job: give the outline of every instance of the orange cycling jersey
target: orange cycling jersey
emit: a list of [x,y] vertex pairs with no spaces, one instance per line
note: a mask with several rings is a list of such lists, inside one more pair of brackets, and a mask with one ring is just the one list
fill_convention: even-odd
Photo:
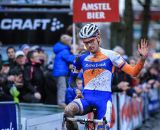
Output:
[[74,65],[76,70],[83,70],[84,85],[84,89],[91,90],[107,91],[111,92],[111,83],[113,75],[114,69],[116,67],[120,68],[121,69],[128,74],[133,76],[137,76],[142,68],[144,64],[144,61],[140,60],[138,62],[134,67],[130,66],[119,54],[111,50],[108,50],[101,48],[100,49],[95,55],[89,52],[80,56],[79,58],[80,59],[76,61]]

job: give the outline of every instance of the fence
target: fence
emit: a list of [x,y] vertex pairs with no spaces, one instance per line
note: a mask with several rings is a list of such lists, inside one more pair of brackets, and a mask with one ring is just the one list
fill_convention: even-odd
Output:
[[0,130],[21,130],[21,121],[20,117],[21,117],[20,109],[19,105],[12,102],[0,102]]
[[[28,104],[20,104],[20,105],[10,102],[1,102],[0,105],[0,130],[6,129],[13,130],[46,130],[44,129],[51,130],[62,130],[61,126],[63,118],[63,110],[56,106],[52,106],[33,104],[34,105]],[[142,93],[140,97],[136,98],[133,98],[128,96],[124,93],[113,93],[112,100],[113,104],[112,111],[112,117],[111,130],[133,130],[141,126],[143,121],[148,120],[146,119],[150,118],[150,114],[154,113],[159,109],[160,105],[160,90],[155,88],[151,89],[150,89],[148,93]],[[83,130],[83,125],[79,125],[80,130]],[[91,114],[88,114],[88,117],[92,117]],[[26,115],[27,117],[23,116]],[[87,116],[86,114],[85,117]]]
[[160,98],[159,89],[155,88],[151,89],[146,93],[142,93],[140,97],[134,98],[130,97],[123,93],[117,93],[113,94],[113,99],[112,118],[112,129],[110,130],[133,130],[141,126],[143,122],[144,121],[148,119],[149,119],[150,115],[156,112],[157,112],[160,107]]

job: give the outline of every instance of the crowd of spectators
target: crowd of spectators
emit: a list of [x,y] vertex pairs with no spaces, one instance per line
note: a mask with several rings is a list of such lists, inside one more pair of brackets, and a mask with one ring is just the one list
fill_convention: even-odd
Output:
[[[117,68],[115,69],[113,81],[112,92],[124,92],[129,96],[134,97],[138,97],[144,92],[149,92],[154,88],[159,88],[160,86],[160,71],[159,67],[160,61],[159,59],[152,59],[154,58],[150,55],[146,61],[144,67],[138,77],[132,77],[124,73],[124,72]],[[123,48],[119,47],[115,47],[114,50],[115,51],[121,55],[125,60],[127,60],[130,65],[134,66],[136,63],[137,62],[136,57],[129,57],[125,55],[125,52]],[[153,60],[150,60],[151,59]],[[150,62],[151,61],[153,62]]]
[[[34,46],[30,47],[29,45],[25,44],[20,46],[18,50],[14,50],[16,49],[10,45],[6,50],[7,55],[8,59],[6,60],[1,59],[0,78],[0,101],[11,101],[20,102],[41,103],[49,103],[56,104],[56,93],[54,89],[55,89],[55,82],[52,75],[51,76],[51,71],[48,67],[47,56],[43,49],[39,46]],[[52,97],[47,99],[46,95]],[[50,94],[50,91],[52,91],[52,94]]]
[[[82,42],[78,41],[76,52],[73,55],[72,36],[66,34],[62,34],[58,42],[53,45],[53,52],[55,56],[52,63],[53,67],[49,67],[48,60],[48,56],[45,52],[42,47],[36,45],[32,46],[25,44],[19,46],[18,50],[11,46],[6,49],[8,59],[4,61],[1,57],[0,64],[0,101],[13,101],[17,102],[38,103],[53,104],[57,104],[64,107],[75,98],[78,98],[77,94],[80,90],[83,94],[83,77],[81,73],[76,80],[75,84],[71,86],[68,83],[69,78],[73,63],[76,57],[76,55],[80,55],[86,52],[85,48]],[[136,97],[140,96],[144,92],[149,92],[151,89],[160,87],[160,71],[159,66],[160,62],[159,59],[155,59],[150,55],[146,61],[144,68],[138,77],[132,77],[124,73],[120,69],[116,68],[113,76],[114,76],[112,84],[112,92],[123,92],[132,97]],[[116,46],[113,50],[120,54],[124,59],[134,66],[136,63],[136,57],[128,57],[125,53],[124,49],[120,46]]]

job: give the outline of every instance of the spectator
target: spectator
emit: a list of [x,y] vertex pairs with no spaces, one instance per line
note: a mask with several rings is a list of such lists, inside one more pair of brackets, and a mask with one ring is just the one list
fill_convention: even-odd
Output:
[[15,59],[16,63],[15,67],[10,71],[10,76],[14,76],[14,80],[15,78],[14,83],[15,87],[17,88],[20,93],[19,97],[20,101],[23,101],[23,95],[25,92],[24,88],[23,85],[24,87],[23,77],[24,67],[26,60],[25,53],[24,55],[23,51],[17,51],[15,55]]
[[77,49],[77,54],[83,54],[87,51],[85,47],[83,42],[80,40],[79,39],[79,43]]
[[159,71],[157,67],[158,66],[155,66],[154,64],[152,65],[148,68],[148,71],[142,76],[140,80],[142,82],[140,83],[149,82],[150,80],[155,81],[159,79]]
[[7,61],[3,61],[3,63],[0,75],[1,75],[1,84],[0,82],[2,90],[1,92],[3,93],[2,97],[3,99],[9,101],[7,100],[12,100],[13,102],[13,100],[18,103],[19,101],[18,97],[19,95],[19,90],[18,92],[15,86],[14,88],[14,83],[16,79],[14,76],[8,76],[10,69],[9,62]]
[[10,46],[11,47],[8,47],[6,52],[7,52],[8,59],[10,67],[11,70],[15,65],[16,64],[15,61],[15,51],[14,47]]
[[76,81],[76,86],[72,87],[68,87],[66,90],[66,97],[65,95],[66,102],[65,100],[66,104],[68,104],[76,98],[77,93],[81,92],[82,93],[83,93],[83,89],[82,80],[81,78],[77,78]]
[[17,51],[15,55],[16,66],[12,69],[16,69],[15,73],[16,71],[17,73],[19,68],[21,72],[22,71],[24,70],[24,66],[26,61],[25,53],[24,55],[23,51]]
[[53,71],[53,75],[56,79],[57,83],[57,101],[58,105],[62,105],[60,106],[65,107],[66,103],[65,105],[65,99],[66,83],[66,79],[69,74],[70,70],[69,69],[69,64],[72,64],[75,58],[75,56],[71,53],[70,49],[72,38],[70,36],[66,35],[62,35],[60,38],[60,41],[56,43],[53,47],[53,50],[55,54],[54,67]]
[[20,51],[21,49],[25,55],[26,57],[27,55],[30,50],[30,46],[28,44],[24,44],[20,47]]
[[9,62],[7,61],[3,61],[2,63],[2,67],[0,73],[0,101],[13,101],[13,99],[9,92],[9,89],[7,85],[8,85],[7,79],[10,68],[9,67]]
[[44,82],[44,77],[43,73],[41,69],[41,63],[39,59],[39,55],[37,51],[30,51],[28,54],[27,59],[28,57],[28,63],[25,65],[23,77],[24,79],[24,86],[26,94],[23,97],[24,101],[27,102],[33,102],[37,103],[40,102],[44,102],[45,95],[44,90],[45,80]]
[[39,57],[39,59],[41,63],[41,68],[43,71],[44,76],[45,84],[44,90],[46,95],[48,95],[45,97],[45,101],[43,101],[47,104],[57,104],[57,93],[56,82],[53,76],[52,75],[52,69],[51,71],[48,67],[48,56],[40,46],[33,46],[32,49],[34,49],[37,53],[38,51]]
[[124,60],[128,61],[128,57],[125,53],[125,51],[121,46],[117,46],[112,50],[120,54],[124,59]]
[[10,66],[8,65],[10,65],[8,60],[4,60],[3,62],[2,60],[2,67],[0,73],[3,74],[8,74],[10,70]]

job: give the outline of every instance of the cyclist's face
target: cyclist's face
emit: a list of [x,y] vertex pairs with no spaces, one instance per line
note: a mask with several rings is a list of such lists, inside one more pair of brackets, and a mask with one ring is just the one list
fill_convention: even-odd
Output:
[[83,44],[84,42],[85,46],[89,52],[94,53],[96,53],[99,49],[100,43],[100,39],[97,35],[97,37],[95,37],[83,39]]

